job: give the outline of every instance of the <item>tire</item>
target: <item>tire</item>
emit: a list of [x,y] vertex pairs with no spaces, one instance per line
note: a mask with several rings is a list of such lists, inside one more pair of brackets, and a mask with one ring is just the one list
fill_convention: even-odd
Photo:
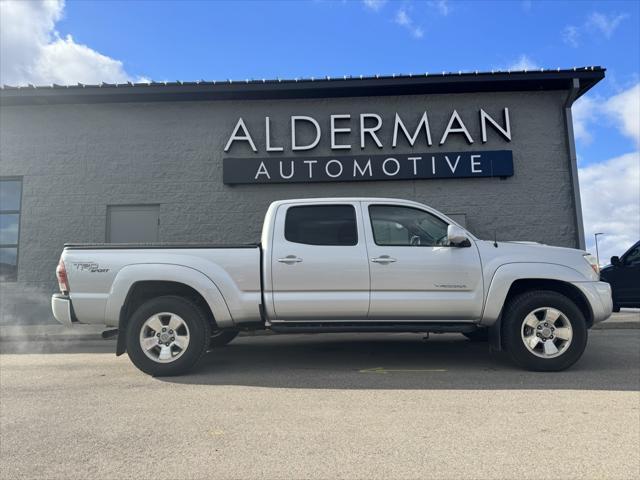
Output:
[[612,312],[616,313],[620,312],[620,308],[621,308],[620,306],[614,303],[613,305]]
[[[187,298],[176,296],[162,296],[151,299],[140,306],[129,319],[127,330],[127,352],[134,365],[143,372],[153,376],[174,376],[181,375],[192,369],[206,351],[211,333],[211,327],[205,314],[197,305]],[[167,340],[166,344],[161,344],[161,340]],[[164,338],[157,337],[162,334]]]
[[[503,346],[515,363],[529,370],[536,371],[561,371],[571,366],[582,356],[587,344],[588,332],[584,316],[578,307],[567,297],[557,292],[540,290],[526,292],[515,297],[506,305],[503,320]],[[550,321],[559,313],[555,321]]]
[[464,332],[463,335],[473,342],[487,342],[489,337],[489,332],[488,328],[480,328],[471,332]]
[[214,330],[211,334],[209,345],[210,349],[222,347],[226,345],[236,338],[240,331],[234,330]]

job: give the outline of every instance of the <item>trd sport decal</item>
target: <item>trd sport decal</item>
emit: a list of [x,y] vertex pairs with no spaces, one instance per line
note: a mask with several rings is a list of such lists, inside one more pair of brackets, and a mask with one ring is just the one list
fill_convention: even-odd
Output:
[[88,262],[82,262],[80,263],[73,263],[77,271],[87,272],[92,273],[105,273],[109,271],[109,268],[101,268],[98,263]]

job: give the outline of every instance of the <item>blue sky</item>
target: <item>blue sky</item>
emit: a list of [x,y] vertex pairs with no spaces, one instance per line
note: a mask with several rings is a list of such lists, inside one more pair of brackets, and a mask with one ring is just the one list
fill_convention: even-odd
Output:
[[150,80],[160,81],[329,76],[505,69],[562,68],[597,65],[607,68],[606,78],[574,106],[573,111],[588,246],[595,230],[609,233],[603,240],[605,255],[617,253],[640,236],[640,1],[448,1],[384,0],[246,1],[160,1],[64,0],[0,1],[2,32],[0,59],[2,84],[92,83]]
[[[640,59],[640,2],[446,2],[446,11],[426,2],[384,2],[375,9],[360,1],[260,2],[176,1],[67,1],[64,18],[56,25],[61,35],[71,33],[75,40],[123,62],[130,73],[156,79],[203,79],[281,77],[464,70],[504,68],[523,55],[548,68],[601,64],[609,69],[610,81],[600,87],[604,91],[637,79]],[[623,16],[608,39],[600,30],[585,27],[591,14],[596,12],[611,18]],[[396,22],[397,13],[402,9],[422,36]],[[574,41],[568,40],[565,30],[569,25],[581,29]]]

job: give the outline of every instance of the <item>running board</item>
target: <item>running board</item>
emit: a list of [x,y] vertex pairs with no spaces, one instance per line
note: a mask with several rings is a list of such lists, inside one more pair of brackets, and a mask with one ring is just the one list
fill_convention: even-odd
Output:
[[270,328],[273,331],[279,333],[338,333],[361,332],[395,332],[418,333],[428,332],[435,333],[467,333],[472,332],[478,329],[477,324],[469,322],[443,323],[428,322],[384,323],[368,323],[364,324],[360,322],[347,323],[323,322],[281,322],[283,323],[272,324]]

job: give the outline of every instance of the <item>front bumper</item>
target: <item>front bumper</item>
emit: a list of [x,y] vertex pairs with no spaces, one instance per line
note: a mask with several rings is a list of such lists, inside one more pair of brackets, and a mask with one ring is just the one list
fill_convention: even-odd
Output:
[[53,294],[51,298],[51,306],[54,317],[58,322],[64,325],[69,326],[77,322],[69,296],[61,294]]
[[611,316],[613,307],[612,294],[611,287],[609,283],[598,281],[592,282],[578,282],[573,284],[580,289],[588,301],[593,315],[593,324],[601,322],[607,319]]

